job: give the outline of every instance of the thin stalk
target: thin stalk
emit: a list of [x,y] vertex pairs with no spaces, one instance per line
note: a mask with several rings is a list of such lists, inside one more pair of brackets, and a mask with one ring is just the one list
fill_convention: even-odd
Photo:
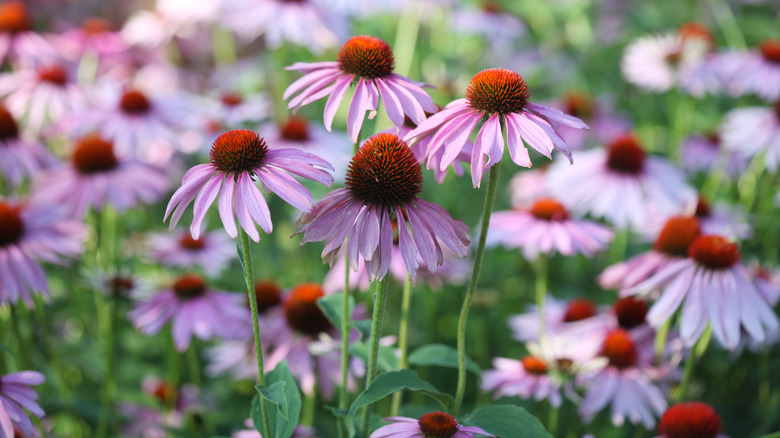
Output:
[[[412,283],[408,273],[405,279],[403,287],[399,331],[399,339],[398,344],[400,351],[399,368],[404,369],[408,367],[408,328],[410,308]],[[391,416],[397,416],[399,411],[403,393],[399,391],[393,394],[391,409]]]
[[105,361],[105,372],[102,398],[97,430],[97,436],[102,438],[107,436],[110,413],[113,411],[113,401],[116,390],[116,327],[119,315],[117,302],[107,302],[109,317],[107,323]]
[[557,436],[557,431],[559,419],[559,408],[554,406],[550,403],[550,407],[548,419],[548,428],[547,426],[548,431],[551,436]]
[[711,338],[712,330],[710,325],[708,325],[704,332],[691,351],[689,358],[685,366],[683,378],[676,397],[678,402],[684,399],[685,393],[696,361],[702,357],[706,351]]
[[[375,282],[376,286],[376,293],[374,299],[371,334],[369,350],[369,358],[367,370],[365,386],[367,389],[376,376],[377,372],[377,368],[379,346],[387,299],[388,279],[386,277]],[[369,438],[370,428],[371,405],[367,405],[363,411],[363,433],[366,438]]]
[[[190,378],[192,383],[201,390],[203,389],[202,379],[198,357],[197,348],[194,342],[192,342],[189,347],[186,353]],[[216,435],[216,430],[214,424],[211,420],[210,413],[208,410],[202,410],[201,413],[203,421],[203,424],[210,435]]]
[[488,228],[497,189],[500,164],[496,164],[490,168],[488,185],[486,190],[485,199],[481,221],[479,237],[472,274],[464,299],[458,322],[457,342],[458,354],[458,378],[453,415],[457,415],[463,400],[465,392],[466,378],[466,353],[465,348],[466,324],[473,297],[480,274],[484,253]]
[[43,300],[40,296],[36,295],[33,297],[34,301],[33,313],[41,335],[40,346],[56,378],[57,383],[64,405],[70,409],[74,408],[73,396],[64,376],[63,366],[59,355],[53,351],[49,337],[50,330],[49,319],[45,313]]
[[[348,384],[349,356],[349,322],[352,315],[348,315],[349,311],[349,304],[350,288],[349,284],[350,270],[349,260],[345,253],[345,268],[344,285],[342,305],[341,338],[341,383],[339,398],[339,408],[346,411],[349,403]],[[346,425],[343,420],[338,422],[338,435],[343,438],[347,437]]]
[[660,326],[656,333],[654,344],[655,359],[658,364],[663,363],[663,357],[667,339],[671,323],[671,318],[670,318]]
[[535,287],[535,298],[537,310],[539,329],[539,340],[542,341],[546,338],[546,317],[545,306],[547,297],[548,281],[548,260],[546,255],[540,254],[537,260],[533,263],[535,279],[534,283]]
[[[252,268],[252,260],[249,237],[243,229],[239,228],[240,237],[242,246],[243,264],[248,297],[252,318],[254,336],[258,371],[258,386],[265,386],[264,369],[263,362],[261,337],[259,327],[259,320],[256,296],[254,285],[254,278]],[[270,434],[270,422],[265,398],[260,397],[260,406],[264,429],[266,434]]]

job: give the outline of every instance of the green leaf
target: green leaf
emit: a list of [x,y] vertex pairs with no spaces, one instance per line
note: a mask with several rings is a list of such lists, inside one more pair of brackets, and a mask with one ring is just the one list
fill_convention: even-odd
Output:
[[[343,297],[343,293],[339,293],[337,294],[332,294],[326,295],[317,300],[317,305],[332,324],[336,327],[341,327],[342,319]],[[353,297],[349,295],[348,300],[348,311],[350,320],[355,306],[355,301]]]
[[[388,371],[397,371],[400,367],[399,360],[395,353],[395,348],[380,345],[378,351],[377,364],[380,370],[387,372]],[[367,343],[355,342],[350,345],[350,353],[368,362],[370,347]]]
[[352,321],[352,326],[358,330],[361,335],[361,341],[366,342],[370,337],[372,322],[371,320],[362,320],[358,321]]
[[243,272],[246,272],[244,260],[244,257],[243,250],[240,244],[236,243],[236,248],[241,267]]
[[530,414],[524,409],[518,406],[510,405],[492,405],[479,408],[463,419],[463,423],[469,426],[474,426],[479,427],[492,435],[504,438],[552,438],[536,417]]
[[431,397],[440,403],[445,409],[449,410],[454,403],[454,399],[451,395],[441,392],[430,383],[421,379],[416,372],[406,369],[403,370],[387,372],[379,375],[369,386],[367,389],[360,394],[350,407],[347,417],[347,426],[349,431],[350,437],[354,435],[355,430],[354,423],[354,418],[360,408],[371,404],[391,394],[405,389],[408,390],[421,392]]
[[[458,369],[458,353],[455,348],[442,344],[431,344],[420,347],[410,354],[409,359],[410,364],[431,366],[431,365]],[[477,363],[466,356],[466,368],[481,378],[481,370]]]
[[257,385],[255,388],[262,397],[276,405],[280,414],[284,420],[288,420],[287,403],[284,392],[284,388],[287,382],[279,381],[267,387]]
[[[281,361],[275,369],[266,375],[266,394],[255,396],[252,402],[251,415],[255,428],[263,437],[276,438],[290,438],[294,432],[295,427],[300,420],[302,401],[300,391],[285,361]],[[270,432],[265,431],[260,407],[262,399],[271,399],[284,399],[286,403],[286,418],[282,415],[281,408],[268,411]]]
[[0,343],[0,351],[2,351],[8,354],[13,357],[14,357],[14,355],[12,351],[6,346]]

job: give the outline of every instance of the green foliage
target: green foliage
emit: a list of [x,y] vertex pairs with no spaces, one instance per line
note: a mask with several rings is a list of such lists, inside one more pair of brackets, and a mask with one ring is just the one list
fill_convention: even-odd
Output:
[[[276,438],[290,438],[294,432],[295,428],[299,421],[302,407],[302,400],[300,392],[286,362],[282,361],[275,369],[266,375],[266,387],[255,387],[259,393],[252,401],[251,414],[255,427],[263,437]],[[261,396],[272,403],[267,404],[269,420],[270,433],[265,431],[260,406]],[[277,408],[273,409],[274,404]]]
[[520,407],[512,405],[491,405],[482,407],[473,412],[463,420],[464,424],[481,428],[490,434],[504,438],[553,438],[545,429],[537,418],[529,413],[524,409]]
[[[430,344],[418,348],[409,355],[409,364],[434,366],[438,366],[457,369],[458,365],[457,349],[443,344]],[[481,378],[481,370],[478,364],[468,357],[466,359],[466,368]]]

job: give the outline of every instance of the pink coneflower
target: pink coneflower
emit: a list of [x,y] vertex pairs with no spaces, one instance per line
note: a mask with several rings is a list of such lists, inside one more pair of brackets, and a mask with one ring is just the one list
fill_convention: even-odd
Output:
[[250,124],[257,123],[267,118],[271,113],[271,108],[269,98],[263,93],[259,93],[247,95],[233,91],[224,91],[215,96],[211,96],[203,99],[199,104],[205,107],[204,115],[208,123],[214,126],[226,129],[238,129]]
[[483,38],[495,52],[505,49],[511,50],[514,41],[525,34],[527,30],[525,24],[514,15],[503,9],[500,3],[490,0],[483,0],[480,7],[457,7],[452,15],[452,31],[456,34],[477,35]]
[[550,255],[557,253],[568,256],[580,254],[590,257],[605,248],[612,239],[613,234],[607,227],[591,221],[570,218],[568,212],[564,206],[552,198],[540,198],[529,210],[522,209],[494,212],[491,217],[487,244],[500,244],[508,248],[521,248],[526,259],[535,260],[541,254]]
[[689,136],[685,141],[683,145],[682,158],[682,165],[683,169],[690,173],[701,173],[705,174],[721,170],[725,171],[728,176],[732,177],[736,177],[748,169],[749,161],[742,153],[735,151],[729,151],[724,154],[722,148],[723,144],[719,135],[713,134],[699,136],[695,135]]
[[297,116],[293,116],[280,124],[270,123],[261,127],[261,131],[265,133],[265,138],[270,148],[290,148],[299,149],[316,155],[328,161],[335,169],[334,174],[335,180],[340,183],[344,182],[348,165],[352,157],[353,147],[346,139],[342,133],[332,133],[321,127],[310,123],[304,118]]
[[44,145],[38,142],[21,138],[19,128],[13,116],[5,107],[0,104],[0,178],[14,186],[19,184],[27,177],[34,176],[40,171],[54,162],[53,158],[48,152]]
[[744,212],[740,211],[738,206],[731,206],[719,203],[711,204],[700,193],[694,215],[699,219],[701,226],[702,234],[717,234],[736,238],[742,240],[749,238],[752,234],[752,227],[747,216]]
[[284,92],[284,100],[296,95],[289,103],[288,108],[298,108],[329,95],[324,112],[325,127],[330,131],[335,114],[351,84],[356,83],[354,95],[348,112],[347,129],[350,140],[356,142],[363,123],[366,111],[370,111],[369,118],[373,118],[378,108],[380,95],[390,121],[397,127],[404,125],[404,117],[408,116],[414,123],[418,124],[425,120],[425,112],[434,113],[437,109],[429,95],[422,88],[425,84],[413,81],[403,76],[393,73],[395,62],[392,50],[387,43],[378,38],[370,36],[356,36],[349,39],[342,47],[335,62],[296,63],[286,69],[303,72],[304,76],[293,83]]
[[657,438],[728,438],[727,436],[720,433],[722,425],[719,416],[711,406],[701,402],[684,402],[672,406],[668,408],[661,418],[658,428],[660,434]]
[[418,198],[422,187],[422,173],[415,157],[407,145],[397,135],[381,133],[366,141],[351,161],[346,180],[346,187],[332,191],[309,213],[301,216],[303,243],[315,241],[327,241],[321,257],[333,263],[339,251],[347,242],[346,251],[353,270],[357,269],[359,256],[363,259],[370,277],[382,279],[388,271],[392,257],[393,235],[393,220],[398,223],[399,247],[409,274],[413,279],[418,266],[418,253],[432,273],[444,261],[439,241],[463,258],[468,254],[468,228],[463,222],[455,220],[442,207]]
[[686,183],[684,174],[661,157],[648,156],[635,136],[628,134],[612,141],[606,148],[582,152],[577,166],[572,168],[562,161],[554,163],[548,173],[548,183],[552,194],[574,211],[604,218],[621,230],[629,227],[640,229],[653,223],[660,218],[681,213],[687,205],[695,202],[695,191]]
[[598,277],[599,284],[606,289],[618,289],[622,291],[635,286],[675,262],[687,257],[689,247],[701,233],[700,221],[695,217],[674,216],[667,221],[659,233],[651,250],[637,255],[626,261],[607,267]]
[[331,165],[315,155],[293,149],[269,149],[257,133],[247,130],[234,130],[223,134],[214,142],[210,154],[210,163],[197,165],[190,169],[183,177],[182,186],[173,194],[166,210],[165,219],[173,212],[170,224],[170,230],[175,227],[188,205],[195,199],[194,216],[190,229],[193,238],[197,239],[208,208],[219,194],[219,212],[224,228],[231,237],[236,238],[238,234],[234,216],[234,211],[243,230],[257,243],[260,239],[255,222],[267,233],[272,233],[270,212],[263,196],[253,181],[254,177],[291,205],[306,212],[310,210],[313,200],[308,190],[293,178],[290,173],[319,182],[329,187],[334,179],[325,169],[333,170]]
[[563,125],[558,130],[561,137],[572,150],[584,149],[588,140],[601,144],[607,143],[616,137],[632,129],[632,123],[625,118],[611,114],[607,104],[580,91],[573,90],[566,93],[563,98],[555,107],[568,114],[581,119],[590,127],[589,131],[580,130]]
[[712,46],[713,38],[709,30],[705,27],[697,23],[685,23],[679,29],[677,33],[658,36],[649,36],[638,39],[626,47],[621,62],[621,69],[626,80],[631,83],[651,92],[665,92],[677,86],[682,77],[689,71],[702,63]]
[[[429,135],[435,135],[429,144],[427,168],[433,164],[441,170],[446,169],[457,157],[466,144],[469,136],[481,120],[486,119],[478,134],[472,151],[471,166],[473,187],[479,187],[484,169],[498,163],[503,156],[505,140],[504,129],[512,162],[524,167],[531,167],[531,162],[524,142],[550,159],[553,148],[563,152],[571,162],[571,152],[556,130],[560,124],[580,129],[589,129],[580,119],[567,115],[556,109],[528,101],[529,93],[524,79],[517,73],[506,69],[494,68],[477,73],[472,79],[466,92],[466,98],[453,101],[441,111],[427,119],[405,137],[407,141],[415,142]],[[440,148],[446,150],[439,160],[434,160]],[[488,157],[487,165],[484,157]]]
[[[262,435],[255,429],[253,420],[251,418],[244,421],[244,425],[249,429],[236,432],[233,434],[233,438],[262,438]],[[297,425],[291,438],[317,438],[316,432],[314,428],[301,425]]]
[[33,435],[36,431],[26,411],[40,419],[46,414],[37,403],[38,393],[28,386],[39,385],[45,382],[45,375],[35,371],[22,371],[5,375],[0,378],[0,437],[7,438],[16,437],[15,428],[27,435]]
[[10,1],[0,4],[0,62],[10,58],[16,61],[23,61],[28,62],[32,60],[54,55],[54,49],[42,36],[32,31],[32,21],[24,1]]
[[382,421],[391,423],[378,429],[371,433],[370,438],[404,438],[425,437],[448,438],[474,438],[476,434],[492,437],[494,436],[477,427],[468,427],[460,425],[456,419],[447,413],[437,411],[425,414],[418,419],[405,417],[387,417]]
[[76,257],[84,250],[82,244],[86,237],[86,229],[84,225],[74,221],[64,220],[57,209],[52,206],[10,200],[0,197],[0,275],[4,279],[0,283],[0,304],[17,302],[21,298],[29,307],[34,304],[30,293],[41,292],[48,295],[47,276],[38,261],[61,264],[61,257]]
[[511,205],[516,208],[530,208],[539,198],[550,197],[546,174],[546,169],[543,167],[539,169],[527,170],[523,170],[519,172],[511,179],[509,191],[510,191]]
[[503,396],[518,396],[525,399],[532,398],[538,402],[548,398],[551,405],[557,408],[562,404],[562,398],[560,392],[562,381],[552,374],[546,361],[542,358],[529,355],[520,360],[504,358],[493,358],[492,365],[496,368],[483,372],[483,378],[482,389],[488,391],[494,391],[494,397],[499,398]]
[[617,426],[622,426],[626,419],[635,424],[641,423],[647,428],[652,428],[655,424],[655,418],[662,415],[667,405],[663,394],[650,377],[660,373],[650,368],[649,362],[652,358],[652,342],[643,348],[648,352],[640,351],[640,345],[636,344],[629,333],[622,329],[616,329],[607,334],[601,347],[600,356],[607,359],[607,365],[597,371],[580,374],[580,382],[586,384],[588,387],[579,408],[579,412],[584,421],[591,421],[598,412],[611,404],[611,420]]
[[[468,140],[466,146],[462,149],[457,158],[451,165],[458,177],[463,176],[464,169],[461,163],[469,163],[470,161],[473,144]],[[410,146],[415,156],[420,163],[424,164],[428,150],[428,146],[432,137],[429,136],[418,141],[414,145]],[[399,137],[403,138],[418,126],[408,117],[405,117],[404,125],[400,127]],[[442,184],[448,172],[449,168],[442,170],[439,168],[433,168],[436,182]],[[441,149],[436,153],[435,160],[441,160],[445,149]]]
[[[545,304],[545,319],[546,335],[555,336],[568,330],[574,325],[584,325],[595,321],[594,317],[598,316],[598,309],[592,301],[583,298],[564,301],[548,298]],[[540,333],[538,310],[535,305],[528,305],[525,312],[510,317],[508,324],[513,334],[513,338],[522,342],[533,341],[539,339]]]
[[24,120],[26,128],[34,132],[39,132],[50,123],[55,123],[67,114],[71,114],[85,107],[87,100],[86,93],[76,81],[76,66],[62,61],[48,61],[44,63],[0,75],[0,96],[4,97],[8,109],[18,120]]
[[768,171],[775,173],[780,165],[780,115],[780,100],[777,100],[773,108],[755,107],[738,108],[730,111],[724,117],[721,133],[724,148],[737,152],[750,159],[762,153]]
[[283,0],[225,0],[222,13],[222,20],[225,26],[231,29],[244,38],[252,40],[261,36],[270,49],[277,49],[285,42],[305,47],[315,54],[319,54],[330,48],[334,48],[347,37],[347,23],[340,14],[333,13],[330,9],[308,0],[287,1]]
[[161,234],[155,234],[149,237],[149,257],[161,264],[172,267],[191,268],[196,265],[202,268],[209,276],[217,276],[237,255],[235,242],[224,233],[220,231],[216,231],[204,234],[197,239],[192,238],[190,233],[183,231],[172,237],[169,233]]
[[622,292],[628,295],[660,290],[661,296],[650,309],[646,319],[652,326],[659,327],[672,317],[678,308],[682,308],[680,317],[681,335],[687,346],[694,346],[709,322],[716,339],[727,349],[735,349],[740,340],[740,327],[744,327],[750,337],[758,342],[762,342],[767,334],[777,331],[779,326],[777,317],[762,296],[757,286],[754,274],[740,262],[740,253],[737,245],[720,236],[714,235],[701,235],[688,247],[688,258],[676,261],[641,283]]
[[158,201],[168,189],[168,181],[165,172],[162,168],[127,158],[119,158],[115,152],[114,143],[96,135],[89,135],[78,140],[72,153],[70,161],[42,174],[36,182],[34,199],[61,206],[65,212],[73,217],[81,218],[90,208],[100,211],[108,204],[118,211],[123,211],[139,204],[150,204]]
[[97,56],[99,59],[119,54],[127,50],[129,46],[119,33],[111,30],[112,25],[108,20],[97,17],[91,17],[84,20],[80,27],[74,27],[59,34],[54,44],[58,47],[71,58],[80,58],[82,55],[89,54]]
[[154,400],[155,407],[150,407],[149,404],[121,403],[118,410],[127,421],[122,428],[122,435],[146,438],[166,438],[169,434],[168,429],[182,427],[185,414],[200,409],[199,394],[198,388],[191,384],[186,384],[177,389],[173,384],[153,376],[144,376],[141,385],[142,392],[149,398]]
[[172,323],[172,332],[174,343],[178,351],[183,352],[188,348],[193,335],[206,341],[216,336],[226,339],[235,339],[246,335],[249,328],[249,313],[244,304],[244,299],[241,294],[211,290],[200,276],[193,274],[187,274],[178,278],[171,287],[160,291],[146,301],[141,302],[127,315],[138,329],[149,335],[156,334],[170,319]]
[[96,96],[97,101],[95,105],[62,119],[56,129],[70,136],[81,136],[96,132],[102,137],[113,141],[117,155],[124,157],[131,156],[153,164],[166,165],[178,147],[179,136],[181,121],[186,119],[192,113],[178,98],[153,96],[136,89],[122,89],[112,86],[97,89]]
[[733,79],[736,83],[737,89],[742,92],[754,93],[766,101],[774,101],[780,99],[780,40],[768,38],[764,40],[757,49],[744,54],[740,53],[735,61],[738,66],[734,71]]

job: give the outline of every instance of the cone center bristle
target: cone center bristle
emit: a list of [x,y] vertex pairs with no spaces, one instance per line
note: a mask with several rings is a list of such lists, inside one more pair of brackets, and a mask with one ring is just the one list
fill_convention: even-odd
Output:
[[230,173],[250,172],[261,165],[268,151],[268,149],[263,139],[255,132],[248,130],[233,130],[220,135],[214,142],[210,152],[210,159],[212,164],[219,170],[223,172]]
[[539,358],[532,356],[526,356],[521,360],[524,370],[530,374],[537,375],[545,375],[547,372],[547,365],[545,361]]
[[630,174],[639,174],[644,168],[646,154],[640,145],[637,139],[632,135],[625,135],[614,140],[607,146],[607,164],[608,168],[616,172]]
[[205,239],[201,238],[195,239],[190,234],[186,233],[180,238],[179,243],[180,247],[186,250],[195,251],[203,249],[205,245]]
[[762,42],[760,48],[760,52],[764,59],[772,63],[780,64],[780,40],[771,39],[767,39]]
[[543,198],[538,200],[537,200],[531,208],[530,213],[537,219],[549,221],[563,221],[569,218],[568,212],[562,204],[551,198]]
[[450,415],[443,412],[432,412],[426,414],[419,418],[418,423],[419,426],[424,438],[449,438],[455,435],[458,431],[460,426],[457,420]]
[[597,310],[595,305],[592,301],[585,299],[572,299],[568,304],[563,319],[563,321],[567,323],[579,321],[589,318],[597,314]]
[[628,296],[618,300],[612,305],[620,327],[629,330],[638,326],[644,323],[648,309],[647,304],[643,301],[639,300],[632,296]]
[[309,140],[308,124],[306,119],[294,116],[286,120],[288,121],[281,126],[281,137],[286,140],[296,142],[305,142]]
[[0,248],[17,244],[23,237],[25,229],[25,225],[20,213],[21,207],[2,201],[0,201]]
[[113,170],[118,166],[119,162],[114,152],[113,142],[108,141],[96,134],[83,137],[77,144],[72,156],[72,161],[75,168],[78,172],[84,175],[89,175]]
[[637,360],[637,352],[633,341],[629,333],[623,329],[616,329],[607,335],[602,345],[601,356],[605,357],[609,360],[609,364],[613,366],[621,369],[630,367],[636,364]]
[[255,282],[255,294],[258,311],[261,313],[282,303],[282,297],[281,290],[275,282],[269,280],[267,281],[259,281]]
[[676,216],[668,220],[659,234],[653,246],[654,250],[660,252],[673,256],[680,257],[685,257],[690,246],[701,233],[700,224],[699,220],[695,217]]
[[12,34],[30,30],[31,28],[31,21],[26,8],[24,2],[20,1],[12,1],[0,5],[0,32],[8,33]]
[[139,115],[147,113],[151,108],[151,104],[148,98],[141,92],[133,90],[125,93],[122,97],[120,103],[120,108],[124,113],[132,115]]
[[728,240],[724,237],[715,235],[704,235],[698,237],[692,244],[688,251],[688,255],[701,265],[713,270],[729,269],[740,261],[740,253],[737,244]]
[[663,434],[664,438],[716,438],[720,432],[722,427],[720,418],[712,407],[704,403],[698,402],[687,402],[675,405],[671,407],[665,412],[660,421],[658,427],[659,433]]
[[388,44],[379,38],[364,35],[352,37],[343,45],[338,54],[337,60],[342,71],[359,77],[371,79],[387,77],[393,73],[394,67],[394,56],[392,50]]
[[191,299],[199,297],[205,294],[206,290],[206,285],[204,279],[198,275],[194,274],[186,274],[178,278],[172,287],[176,295],[181,299]]
[[396,134],[380,133],[371,138],[360,148],[351,161],[347,170],[346,185],[353,197],[367,204],[385,208],[400,207],[414,200],[422,190],[422,174],[419,164],[411,150]]
[[300,333],[314,337],[321,333],[330,330],[332,325],[317,305],[317,300],[325,295],[321,285],[314,283],[306,283],[298,286],[291,291],[289,296],[284,304],[285,317],[289,326]]
[[38,69],[38,75],[39,81],[49,83],[56,86],[63,86],[67,83],[68,77],[66,70],[60,66],[49,66]]
[[17,139],[19,134],[19,129],[17,124],[12,114],[5,108],[0,106],[0,142],[15,139]]
[[482,71],[476,74],[470,82],[466,92],[466,97],[471,107],[484,111],[489,114],[502,114],[517,113],[523,110],[529,98],[527,85],[522,76],[513,71],[500,68],[495,68]]

